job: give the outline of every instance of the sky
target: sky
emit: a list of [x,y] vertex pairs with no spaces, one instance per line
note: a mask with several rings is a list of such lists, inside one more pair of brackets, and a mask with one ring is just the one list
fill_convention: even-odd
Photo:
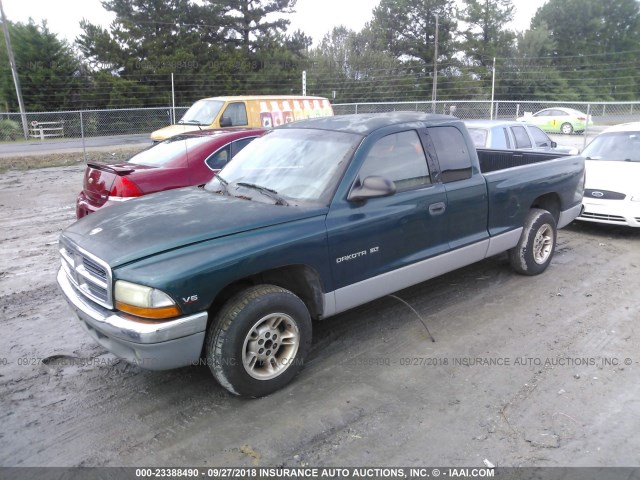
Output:
[[[37,24],[42,20],[46,20],[51,31],[72,43],[81,32],[79,23],[84,18],[95,24],[100,24],[106,27],[113,18],[112,14],[103,9],[99,0],[56,0],[2,0],[7,19],[14,22],[27,22],[30,16]],[[291,21],[290,31],[300,29],[313,38],[316,45],[333,27],[341,24],[353,30],[360,30],[372,17],[371,12],[380,0],[297,0],[296,13],[288,17]],[[521,31],[528,28],[530,20],[537,10],[547,0],[517,0],[513,2],[516,8],[514,21],[511,28]]]

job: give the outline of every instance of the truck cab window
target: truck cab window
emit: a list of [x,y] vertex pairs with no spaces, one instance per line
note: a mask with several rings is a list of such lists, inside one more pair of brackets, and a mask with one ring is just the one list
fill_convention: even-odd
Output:
[[471,159],[465,139],[461,132],[456,127],[443,126],[445,127],[433,127],[428,129],[428,133],[432,141],[441,171],[441,179],[443,183],[446,183],[468,179],[472,177]]
[[398,192],[409,190],[432,184],[426,158],[423,148],[416,131],[411,130],[386,136],[376,142],[368,153],[359,173],[360,180],[372,175],[384,177],[394,182]]

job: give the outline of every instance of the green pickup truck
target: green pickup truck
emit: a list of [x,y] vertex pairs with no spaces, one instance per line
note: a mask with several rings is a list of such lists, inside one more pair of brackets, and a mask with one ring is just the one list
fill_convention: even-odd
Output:
[[206,363],[219,383],[231,393],[254,397],[264,396],[286,385],[302,367],[312,339],[312,320],[322,319],[507,250],[514,270],[527,276],[542,273],[550,263],[556,243],[556,232],[580,214],[584,181],[584,158],[547,153],[476,150],[463,123],[454,117],[400,112],[381,115],[354,115],[304,120],[277,128],[248,145],[206,186],[166,191],[115,205],[80,220],[60,234],[61,269],[56,280],[81,324],[98,343],[116,355],[145,368],[159,370]]

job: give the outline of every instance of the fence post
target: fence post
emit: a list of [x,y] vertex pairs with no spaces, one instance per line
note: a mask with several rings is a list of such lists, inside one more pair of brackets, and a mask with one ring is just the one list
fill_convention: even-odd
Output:
[[170,123],[172,124],[176,124],[175,103],[175,97],[174,78],[174,74],[172,71],[171,75],[171,79],[172,99],[172,118]]
[[587,109],[586,116],[587,114],[585,125],[585,129],[583,133],[583,138],[584,136],[583,143],[583,149],[586,147],[588,130],[591,107],[590,103],[588,103],[587,105]]
[[86,149],[84,132],[83,117],[83,112],[81,111],[79,112],[80,116],[80,121],[81,135],[83,150],[84,163],[85,162],[86,164],[87,160]]
[[358,112],[358,103],[356,103],[355,106],[355,114],[359,113]]

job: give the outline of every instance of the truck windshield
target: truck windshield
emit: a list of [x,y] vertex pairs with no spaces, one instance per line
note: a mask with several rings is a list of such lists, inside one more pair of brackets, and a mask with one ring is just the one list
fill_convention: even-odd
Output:
[[[262,201],[275,201],[267,195],[261,195],[255,187],[261,188],[286,200],[286,204],[314,203],[328,204],[350,158],[362,139],[360,135],[350,133],[308,129],[293,129],[289,128],[270,132],[252,142],[236,155],[219,174],[220,180],[215,176],[205,188],[209,191],[226,193]],[[252,185],[251,189],[247,190],[247,185]]]
[[214,100],[199,100],[192,105],[178,122],[180,124],[206,125],[208,126],[212,124],[218,114],[224,103],[225,102]]
[[582,156],[589,160],[599,160],[622,161],[640,162],[640,132],[618,132],[602,134],[592,141],[582,152]]

